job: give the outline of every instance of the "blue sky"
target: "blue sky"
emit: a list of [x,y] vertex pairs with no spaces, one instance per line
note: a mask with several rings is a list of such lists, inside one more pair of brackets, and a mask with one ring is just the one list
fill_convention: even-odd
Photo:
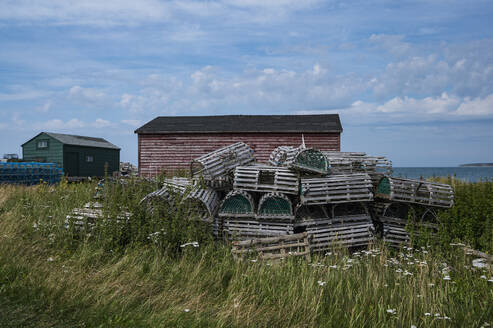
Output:
[[137,137],[132,131],[158,115],[271,114],[339,113],[343,124],[342,151],[365,151],[371,154],[388,156],[396,166],[453,166],[466,162],[493,162],[493,1],[332,1],[304,0],[172,1],[144,0],[136,1],[0,0],[0,153],[21,152],[21,144],[41,131],[68,133],[103,137],[121,147],[121,159],[135,163],[137,159]]

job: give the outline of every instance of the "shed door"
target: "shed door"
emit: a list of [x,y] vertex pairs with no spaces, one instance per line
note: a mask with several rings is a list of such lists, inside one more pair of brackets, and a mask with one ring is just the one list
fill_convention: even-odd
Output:
[[76,152],[65,152],[64,157],[64,173],[68,175],[73,177],[75,176],[79,176],[79,154]]

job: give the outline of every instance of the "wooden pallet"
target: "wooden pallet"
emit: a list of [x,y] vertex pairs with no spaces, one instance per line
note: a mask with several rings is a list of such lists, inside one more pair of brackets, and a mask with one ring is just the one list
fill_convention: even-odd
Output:
[[250,163],[254,161],[253,150],[246,144],[242,142],[238,142],[219,149],[195,159],[191,163],[191,175],[194,179],[200,177],[207,181],[211,181],[226,175],[236,167]]
[[244,166],[236,167],[234,174],[234,181],[233,188],[237,190],[242,190],[260,192],[279,192],[298,195],[299,181],[297,174],[284,167],[275,167],[269,166],[255,165],[253,166]]
[[453,205],[454,199],[454,195],[452,187],[450,185],[431,182],[420,180],[406,179],[386,176],[381,178],[376,189],[376,197],[382,199],[391,201],[418,204],[436,207],[449,208]]
[[367,174],[343,174],[339,175],[333,175],[322,178],[301,178],[301,190],[300,192],[301,204],[308,205],[335,203],[337,203],[371,201],[373,200],[372,184],[370,176]]
[[316,149],[303,147],[281,146],[274,149],[269,158],[269,163],[274,166],[284,166],[299,171],[324,175],[329,174],[329,166],[326,158],[324,154]]
[[284,221],[266,220],[260,220],[253,218],[242,218],[232,217],[230,218],[223,218],[223,229],[224,237],[229,240],[242,240],[261,237],[266,237],[293,234],[293,223]]
[[306,233],[302,233],[298,234],[286,235],[275,237],[259,238],[240,241],[236,241],[232,243],[232,255],[238,258],[243,258],[249,254],[253,254],[264,260],[279,259],[285,258],[291,256],[304,256],[310,259],[310,236]]

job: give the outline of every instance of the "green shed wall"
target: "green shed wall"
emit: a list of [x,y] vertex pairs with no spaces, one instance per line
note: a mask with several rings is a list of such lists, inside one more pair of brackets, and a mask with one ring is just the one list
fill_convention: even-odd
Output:
[[[99,176],[101,177],[105,175],[105,164],[108,163],[107,175],[111,175],[115,171],[119,171],[120,151],[116,149],[111,149],[90,147],[86,147],[70,145],[64,145],[63,150],[65,154],[70,153],[78,153],[78,172],[77,176]],[[86,162],[86,156],[93,156],[95,162]],[[66,167],[68,163],[65,163],[64,170],[71,176]]]
[[[33,161],[37,161],[41,158],[45,160],[46,162],[55,163],[60,167],[63,167],[63,145],[62,143],[46,134],[42,133],[23,145],[22,148],[23,155],[23,159]],[[37,149],[37,143],[41,140],[48,140],[49,144],[47,149]]]

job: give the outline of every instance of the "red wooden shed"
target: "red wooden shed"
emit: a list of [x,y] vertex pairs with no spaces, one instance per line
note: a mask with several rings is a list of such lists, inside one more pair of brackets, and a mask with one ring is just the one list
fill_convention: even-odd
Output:
[[270,154],[275,148],[281,145],[300,146],[303,134],[306,146],[322,150],[339,151],[342,128],[338,114],[326,114],[324,115],[236,115],[214,116],[164,116],[158,117],[134,131],[138,136],[138,158],[139,174],[146,176],[156,175],[164,170],[170,172],[181,169],[188,169],[191,160],[221,147],[240,141],[247,143],[255,152],[255,156],[259,162],[267,162]]

